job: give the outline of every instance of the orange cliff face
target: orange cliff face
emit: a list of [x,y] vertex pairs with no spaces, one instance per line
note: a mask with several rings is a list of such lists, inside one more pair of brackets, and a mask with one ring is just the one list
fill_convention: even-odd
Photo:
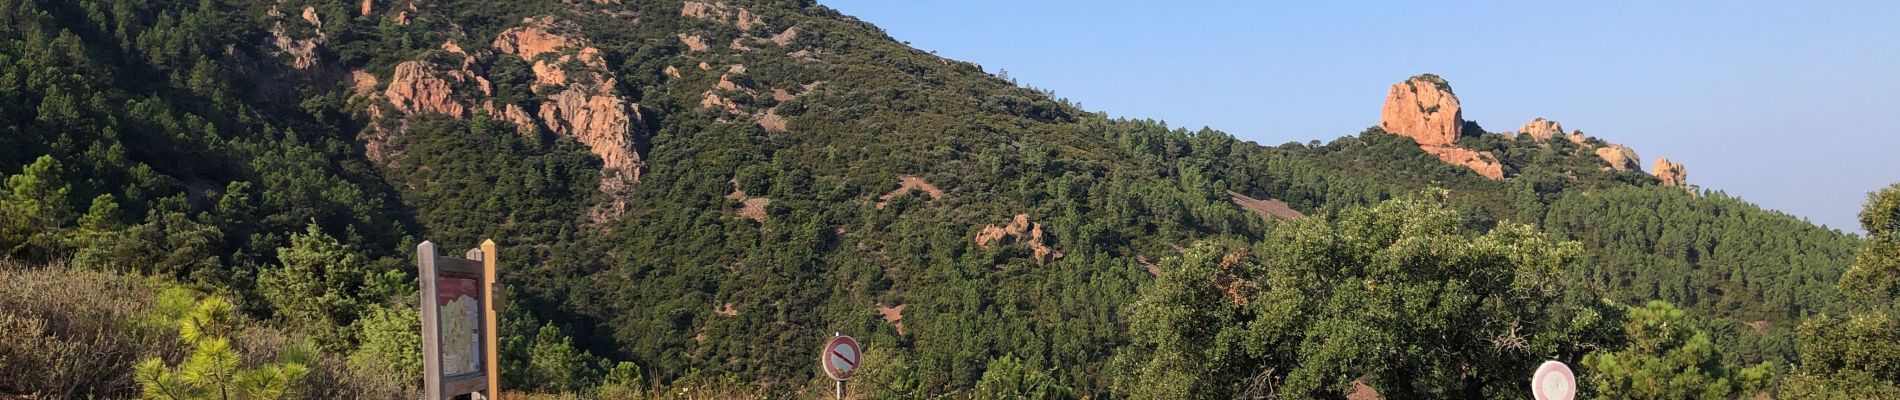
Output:
[[1388,92],[1382,111],[1380,126],[1387,132],[1412,138],[1419,143],[1421,149],[1447,163],[1466,166],[1484,177],[1495,180],[1503,178],[1502,166],[1491,153],[1474,151],[1455,146],[1465,123],[1462,116],[1460,103],[1446,81],[1436,75],[1423,74],[1393,85]]
[[1660,157],[1656,161],[1652,169],[1652,174],[1658,178],[1663,185],[1675,187],[1686,187],[1686,169],[1682,164],[1674,162],[1665,157]]
[[1380,126],[1388,132],[1414,138],[1422,147],[1453,145],[1460,134],[1464,123],[1459,102],[1446,81],[1436,75],[1424,74],[1393,85],[1390,89],[1382,110]]

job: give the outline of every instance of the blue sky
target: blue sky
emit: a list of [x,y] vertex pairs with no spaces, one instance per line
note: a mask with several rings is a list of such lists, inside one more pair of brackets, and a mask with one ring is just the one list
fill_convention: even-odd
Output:
[[1729,1],[1489,2],[1296,2],[954,1],[824,0],[820,3],[881,26],[895,38],[946,57],[973,62],[1113,116],[1157,119],[1187,129],[1207,126],[1266,145],[1348,136],[1376,124],[1387,86],[1427,71],[1446,77],[1462,102],[1465,116],[1492,131],[1513,130],[1537,116],[1557,120],[1569,128],[1636,148],[1647,170],[1659,155],[1685,164],[1691,182],[1836,228],[1859,231],[1855,215],[1868,192],[1900,180],[1900,21],[1900,2],[1733,2]]

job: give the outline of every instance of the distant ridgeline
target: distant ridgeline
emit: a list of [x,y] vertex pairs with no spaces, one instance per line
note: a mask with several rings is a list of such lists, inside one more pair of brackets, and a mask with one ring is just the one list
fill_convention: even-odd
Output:
[[[492,236],[507,254],[500,269],[513,307],[501,318],[503,387],[536,392],[588,391],[614,382],[701,387],[776,395],[815,390],[814,346],[841,330],[865,343],[863,379],[870,395],[979,390],[1007,367],[1068,393],[1118,393],[1114,358],[1130,341],[1131,304],[1174,264],[1221,257],[1187,253],[1202,242],[1255,243],[1297,224],[1402,207],[1364,208],[1438,187],[1459,233],[1475,235],[1518,224],[1581,247],[1561,265],[1564,304],[1673,302],[1706,327],[1730,362],[1797,361],[1793,328],[1803,317],[1846,310],[1836,284],[1860,239],[1686,183],[1683,166],[1661,159],[1645,174],[1634,151],[1539,118],[1515,132],[1491,133],[1463,117],[1448,82],[1428,73],[1392,86],[1379,124],[1351,137],[1265,147],[1208,129],[1191,131],[1148,120],[1112,119],[965,63],[908,47],[874,26],[808,1],[260,1],[152,2],[0,0],[0,174],[7,175],[0,247],[9,258],[156,277],[230,296],[248,318],[316,340],[325,355],[358,364],[403,363],[400,316],[415,313],[412,249],[421,237],[458,248]],[[128,377],[99,390],[108,398],[134,394]],[[1347,387],[1342,370],[1320,387]],[[1246,287],[1209,281],[1206,292]]]

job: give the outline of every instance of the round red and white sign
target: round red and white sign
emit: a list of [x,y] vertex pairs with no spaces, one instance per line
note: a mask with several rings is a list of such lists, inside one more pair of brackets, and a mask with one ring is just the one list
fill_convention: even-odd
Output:
[[825,373],[833,379],[839,381],[848,380],[858,368],[862,360],[862,354],[860,345],[856,340],[848,336],[839,335],[832,338],[825,345],[821,354],[821,365]]
[[1573,372],[1563,363],[1556,361],[1546,361],[1537,369],[1532,378],[1531,384],[1534,396],[1538,400],[1573,400],[1576,394],[1576,380]]

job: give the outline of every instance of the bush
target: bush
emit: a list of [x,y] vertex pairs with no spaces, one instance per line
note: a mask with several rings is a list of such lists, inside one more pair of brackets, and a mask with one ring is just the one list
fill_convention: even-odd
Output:
[[154,356],[171,357],[181,353],[165,332],[144,328],[130,322],[150,312],[152,286],[134,279],[102,272],[70,270],[62,266],[36,267],[0,262],[0,280],[9,283],[0,287],[0,361],[0,393],[26,393],[58,398],[117,398],[130,396],[133,382],[127,373],[140,358]]

